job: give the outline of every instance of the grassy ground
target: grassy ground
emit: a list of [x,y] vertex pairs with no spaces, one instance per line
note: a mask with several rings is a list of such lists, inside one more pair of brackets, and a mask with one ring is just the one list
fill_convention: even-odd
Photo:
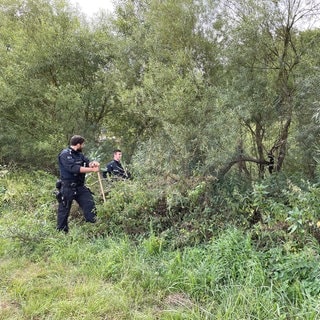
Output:
[[[317,295],[310,292],[311,288],[303,282],[300,275],[296,274],[297,280],[278,278],[261,264],[263,259],[252,247],[248,238],[235,230],[205,246],[168,252],[164,251],[157,252],[153,238],[135,245],[126,239],[103,238],[93,239],[86,237],[86,226],[74,228],[69,235],[53,234],[31,248],[26,244],[2,240],[1,247],[0,279],[0,319],[319,319],[319,301]],[[279,253],[274,253],[274,259],[283,258]],[[319,278],[315,278],[316,285],[319,286]],[[294,254],[290,259],[295,262]],[[274,275],[274,280],[267,278]]]
[[[137,319],[316,319],[320,319],[320,283],[319,244],[310,237],[301,249],[292,243],[279,243],[262,250],[253,240],[253,232],[243,232],[234,227],[229,227],[205,244],[177,249],[170,249],[169,241],[153,234],[135,241],[125,236],[100,235],[107,222],[102,219],[96,225],[86,224],[77,216],[71,217],[70,233],[66,235],[55,231],[55,203],[47,192],[53,184],[52,177],[40,174],[31,184],[28,178],[21,176],[2,180],[0,224],[0,319]],[[35,195],[34,184],[41,187]]]

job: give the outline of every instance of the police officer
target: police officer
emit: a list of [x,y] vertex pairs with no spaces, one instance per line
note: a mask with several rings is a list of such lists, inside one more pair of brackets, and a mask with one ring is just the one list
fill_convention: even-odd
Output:
[[60,173],[60,182],[61,180],[60,192],[61,196],[59,202],[57,217],[57,230],[66,232],[67,233],[69,229],[68,224],[68,218],[73,200],[76,200],[83,212],[86,221],[92,223],[96,222],[96,210],[94,200],[90,189],[85,186],[85,174],[91,172],[99,172],[100,163],[96,161],[89,162],[89,159],[84,156],[82,152],[85,140],[82,136],[74,135],[70,140],[70,146],[67,148],[61,151],[58,157],[58,161]]
[[131,174],[124,169],[120,161],[122,156],[122,153],[120,149],[115,149],[113,152],[113,160],[107,164],[105,169],[104,169],[102,174],[104,178],[107,178],[107,174],[111,179],[116,180],[131,179]]

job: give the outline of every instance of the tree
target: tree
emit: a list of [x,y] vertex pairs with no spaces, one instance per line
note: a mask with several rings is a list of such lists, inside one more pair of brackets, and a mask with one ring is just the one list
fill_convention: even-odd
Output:
[[[263,176],[265,167],[269,162],[268,156],[274,160],[274,171],[282,171],[285,159],[288,154],[288,145],[290,137],[290,128],[297,125],[297,118],[295,112],[297,108],[297,97],[299,90],[297,79],[300,64],[307,58],[306,48],[302,46],[303,32],[299,30],[300,23],[319,13],[320,5],[315,2],[309,2],[305,4],[301,1],[290,0],[278,1],[266,1],[262,2],[246,0],[244,1],[229,1],[223,4],[226,21],[224,25],[225,35],[223,43],[226,64],[231,80],[228,90],[232,92],[228,100],[234,113],[238,116],[241,127],[241,138],[245,153],[253,154],[254,162],[259,164],[258,168],[259,176]],[[237,162],[244,160],[239,156]]]
[[94,137],[98,132],[99,124],[108,111],[108,105],[113,91],[112,82],[106,81],[109,69],[110,55],[105,46],[110,38],[108,33],[93,32],[89,27],[80,21],[74,11],[63,1],[29,0],[31,1],[7,1],[0,11],[1,21],[5,22],[1,31],[1,58],[4,63],[0,79],[0,83],[2,88],[0,100],[0,121],[6,133],[0,136],[1,142],[1,153],[4,161],[15,161],[21,164],[32,165],[33,159],[37,157],[37,166],[41,165],[50,168],[56,161],[57,148],[65,145],[68,141],[70,136],[75,133],[83,134],[88,137]]
[[[215,155],[220,141],[224,136],[219,127],[214,125],[219,121],[227,120],[215,105],[216,88],[215,83],[219,79],[217,73],[219,62],[214,60],[216,44],[207,40],[200,25],[200,13],[202,9],[202,4],[191,1],[122,1],[117,10],[116,26],[120,42],[118,70],[122,76],[118,95],[123,115],[122,121],[128,125],[129,121],[134,126],[126,132],[132,133],[134,144],[159,161],[151,166],[162,172],[167,170],[188,176],[196,170],[202,170],[211,154],[208,149],[215,149]],[[168,167],[164,164],[169,160]],[[221,118],[216,117],[218,112]]]

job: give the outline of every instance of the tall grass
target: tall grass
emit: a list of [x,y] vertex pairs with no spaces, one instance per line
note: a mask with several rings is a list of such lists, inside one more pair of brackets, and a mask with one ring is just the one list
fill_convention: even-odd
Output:
[[[101,218],[97,225],[86,224],[77,216],[73,216],[69,234],[58,233],[55,229],[55,201],[51,193],[51,184],[54,185],[54,178],[44,173],[37,173],[33,181],[20,174],[11,174],[2,178],[0,225],[0,319],[111,319],[115,320],[130,319],[299,319],[318,319],[320,278],[319,245],[311,241],[301,251],[287,243],[270,245],[261,252],[252,240],[252,233],[230,226],[206,243],[174,249],[170,246],[170,239],[157,235],[150,230],[149,235],[134,241],[127,236],[114,234],[110,236],[101,232],[108,224]],[[46,192],[37,188],[39,183],[46,188]]]

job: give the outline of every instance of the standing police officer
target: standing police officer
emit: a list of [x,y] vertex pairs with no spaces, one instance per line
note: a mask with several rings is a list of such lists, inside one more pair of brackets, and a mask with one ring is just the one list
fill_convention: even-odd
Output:
[[82,153],[85,139],[82,136],[76,135],[70,139],[70,145],[67,149],[62,150],[58,157],[58,161],[59,165],[61,186],[60,187],[60,195],[57,217],[57,230],[66,232],[67,233],[69,229],[68,224],[68,218],[73,200],[76,200],[83,212],[86,221],[92,223],[96,222],[96,210],[94,200],[91,191],[85,185],[85,174],[91,172],[99,172],[100,163],[95,161],[90,162]]

